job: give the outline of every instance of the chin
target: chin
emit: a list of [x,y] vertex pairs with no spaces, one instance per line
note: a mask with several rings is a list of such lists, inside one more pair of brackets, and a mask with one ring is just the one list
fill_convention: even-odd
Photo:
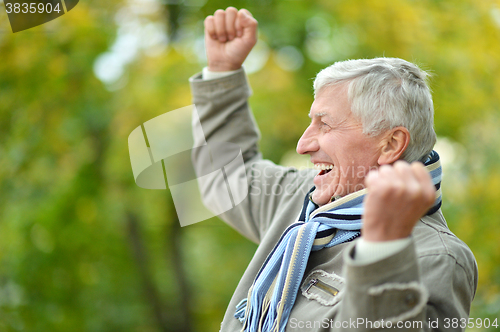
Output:
[[315,192],[312,196],[312,198],[313,202],[320,206],[327,204],[330,201],[331,195],[328,195],[323,192],[317,193]]

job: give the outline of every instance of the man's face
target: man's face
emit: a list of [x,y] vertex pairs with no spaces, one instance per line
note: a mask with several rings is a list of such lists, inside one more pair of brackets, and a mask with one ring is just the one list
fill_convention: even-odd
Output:
[[370,170],[379,167],[378,161],[382,147],[382,135],[370,136],[363,134],[362,122],[352,115],[347,97],[347,86],[342,84],[337,86],[326,86],[318,92],[310,110],[311,123],[298,142],[297,149],[298,154],[307,154],[311,155],[311,161],[319,172],[314,179],[315,189],[312,198],[317,205],[323,205],[329,202],[332,196],[343,196],[364,188],[364,179]]

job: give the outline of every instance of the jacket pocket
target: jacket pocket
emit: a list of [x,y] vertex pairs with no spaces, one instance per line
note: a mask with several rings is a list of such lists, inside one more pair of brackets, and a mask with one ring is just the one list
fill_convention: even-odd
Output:
[[314,270],[307,276],[301,286],[302,295],[311,300],[316,300],[321,304],[327,306],[332,306],[338,302],[339,302],[342,291],[344,287],[344,279],[341,277],[333,273],[328,273],[322,270]]

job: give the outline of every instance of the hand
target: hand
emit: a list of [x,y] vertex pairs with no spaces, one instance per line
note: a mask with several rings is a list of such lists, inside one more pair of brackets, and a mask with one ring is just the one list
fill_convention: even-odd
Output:
[[428,172],[420,162],[409,163],[402,161],[397,161],[394,166],[384,165],[377,170],[369,173],[365,181],[368,192],[364,204],[365,209],[363,219],[362,235],[365,240],[374,242],[401,239],[409,236],[418,220],[425,214],[435,201],[435,188]]
[[257,40],[257,22],[248,10],[244,9],[238,10],[233,7],[228,7],[225,11],[220,9],[215,12],[213,16],[211,15],[206,18],[204,23],[205,27],[205,42],[208,61],[208,69],[211,71],[226,71],[239,69],[255,44]]

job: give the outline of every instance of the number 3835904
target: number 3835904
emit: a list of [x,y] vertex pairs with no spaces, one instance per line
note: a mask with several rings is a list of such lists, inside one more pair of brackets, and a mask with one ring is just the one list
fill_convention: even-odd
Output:
[[23,13],[27,14],[29,13],[33,14],[38,13],[48,13],[57,12],[57,13],[61,12],[60,4],[58,2],[54,5],[51,3],[45,3],[39,2],[37,3],[5,3],[7,13]]

